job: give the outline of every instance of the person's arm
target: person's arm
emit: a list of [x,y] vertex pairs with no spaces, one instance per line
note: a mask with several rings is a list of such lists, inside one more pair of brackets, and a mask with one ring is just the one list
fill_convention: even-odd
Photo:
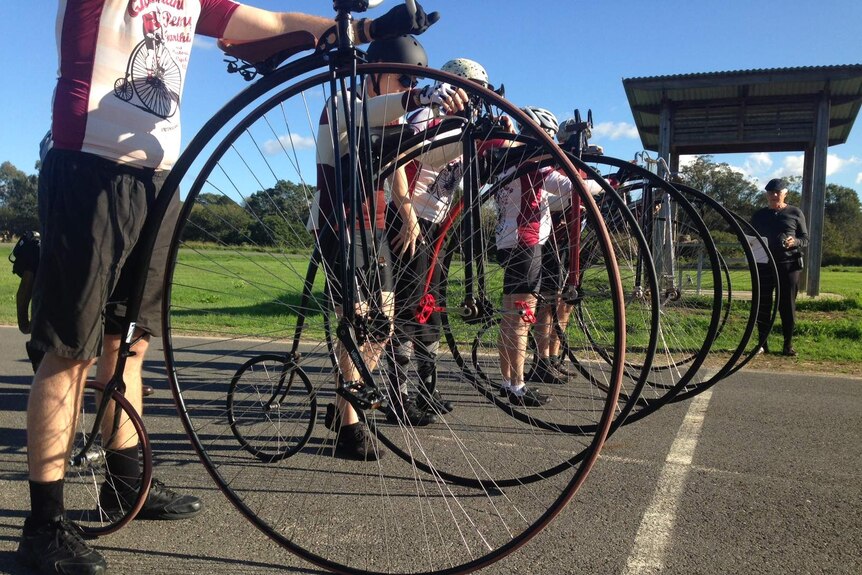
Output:
[[391,247],[398,255],[406,254],[411,257],[415,254],[415,247],[421,232],[417,215],[413,207],[409,191],[409,184],[405,168],[402,166],[395,171],[392,183],[392,204],[397,208],[402,224],[397,237],[393,239]]
[[[335,25],[334,19],[301,13],[291,12],[273,12],[250,6],[240,4],[232,14],[223,33],[223,39],[235,43],[262,39],[292,32],[309,32],[317,38],[321,37]],[[353,22],[355,38],[370,38],[371,20],[360,20]],[[363,28],[359,29],[360,22]]]
[[[335,27],[334,19],[294,12],[273,12],[245,5],[239,5],[232,13],[222,35],[222,39],[228,42],[245,42],[263,39],[293,32],[309,32],[319,39]],[[395,37],[404,34],[421,34],[440,18],[436,11],[427,15],[418,1],[415,5],[416,11],[412,12],[402,3],[397,5],[384,14],[375,19],[363,18],[353,22],[353,34],[356,44],[364,44],[376,39]]]
[[795,233],[795,237],[792,237],[792,242],[789,247],[804,248],[808,246],[809,238],[805,216],[801,210],[797,210],[797,224]]

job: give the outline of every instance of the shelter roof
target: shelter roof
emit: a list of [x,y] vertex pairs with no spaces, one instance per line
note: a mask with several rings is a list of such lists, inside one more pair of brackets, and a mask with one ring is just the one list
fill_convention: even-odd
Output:
[[659,120],[663,103],[668,102],[672,112],[672,145],[675,152],[682,154],[794,151],[803,150],[814,143],[818,103],[823,93],[828,94],[830,102],[829,129],[829,146],[846,142],[862,104],[862,64],[830,66],[743,70],[622,79],[639,134],[645,149],[657,151],[659,146]]

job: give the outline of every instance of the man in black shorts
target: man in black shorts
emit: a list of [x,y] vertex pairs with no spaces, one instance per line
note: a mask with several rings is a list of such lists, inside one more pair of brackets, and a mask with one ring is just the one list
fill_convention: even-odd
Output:
[[[39,210],[42,240],[41,259],[33,294],[32,345],[45,354],[31,386],[27,416],[28,459],[31,508],[17,552],[18,561],[41,573],[100,574],[106,571],[105,559],[88,545],[64,515],[64,479],[84,385],[90,368],[98,362],[96,380],[106,382],[114,372],[121,337],[130,337],[136,343],[123,371],[127,397],[135,410],[142,410],[142,367],[151,337],[160,335],[161,282],[172,225],[163,225],[154,251],[139,320],[130,334],[119,334],[117,321],[125,312],[123,303],[131,288],[129,274],[143,255],[137,243],[146,217],[178,155],[181,142],[179,112],[165,118],[136,98],[114,88],[127,75],[128,63],[143,40],[143,18],[156,16],[164,29],[164,47],[179,64],[181,87],[192,45],[190,31],[239,44],[302,30],[320,39],[333,30],[334,20],[297,13],[275,13],[225,0],[203,0],[191,2],[129,2],[125,0],[70,0],[60,3],[58,13],[59,77],[53,100],[52,145],[44,160],[39,181]],[[107,511],[140,487],[127,481],[140,476],[135,433],[117,436],[106,455],[108,473],[121,488],[101,487],[102,509]],[[361,41],[423,31],[437,19],[418,8],[413,14],[402,4],[375,20],[355,21],[353,33]],[[196,515],[202,508],[199,498],[175,493],[154,481],[138,518],[179,519]],[[178,201],[175,197],[164,222],[175,222]]]

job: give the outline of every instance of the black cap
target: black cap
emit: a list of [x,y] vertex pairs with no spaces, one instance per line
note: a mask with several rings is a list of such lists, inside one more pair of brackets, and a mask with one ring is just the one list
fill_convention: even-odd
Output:
[[788,184],[784,179],[778,178],[774,178],[767,183],[765,187],[765,191],[769,192],[774,191],[780,191],[788,188]]

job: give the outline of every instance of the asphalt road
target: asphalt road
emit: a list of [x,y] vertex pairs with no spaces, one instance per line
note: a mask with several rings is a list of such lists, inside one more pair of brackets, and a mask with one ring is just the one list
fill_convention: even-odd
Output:
[[[757,370],[757,362],[694,400],[668,406],[638,423],[622,428],[606,444],[600,459],[571,505],[530,543],[503,561],[479,572],[483,574],[616,574],[838,573],[862,574],[862,379],[788,372],[770,373]],[[190,491],[206,499],[207,509],[199,518],[181,523],[140,522],[95,543],[108,559],[111,574],[252,574],[321,572],[268,541],[235,512],[210,482],[169,408],[173,400],[159,371],[160,354],[154,351],[148,374],[158,393],[146,401],[156,414],[148,416],[148,427],[159,429],[155,449],[159,476],[174,488]],[[14,552],[28,505],[24,421],[30,370],[23,353],[24,338],[14,328],[0,327],[0,538],[0,573],[24,574],[14,561]]]

